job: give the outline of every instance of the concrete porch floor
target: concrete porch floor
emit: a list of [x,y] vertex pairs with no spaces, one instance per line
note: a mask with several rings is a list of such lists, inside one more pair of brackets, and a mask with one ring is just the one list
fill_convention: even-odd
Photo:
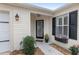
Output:
[[39,42],[35,43],[37,44],[37,48],[38,46],[44,54],[47,55],[65,55],[56,49],[50,46],[49,43]]

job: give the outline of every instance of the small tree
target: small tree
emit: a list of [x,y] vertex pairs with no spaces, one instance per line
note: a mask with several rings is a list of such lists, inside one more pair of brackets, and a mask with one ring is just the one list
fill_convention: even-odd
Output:
[[35,41],[33,37],[31,36],[27,36],[23,39],[22,43],[23,51],[25,54],[31,55],[34,54],[35,46],[34,45]]

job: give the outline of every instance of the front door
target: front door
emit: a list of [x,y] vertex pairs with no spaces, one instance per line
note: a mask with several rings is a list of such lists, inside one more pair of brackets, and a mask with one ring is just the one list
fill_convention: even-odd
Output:
[[40,38],[43,39],[44,37],[44,20],[36,20],[36,38]]

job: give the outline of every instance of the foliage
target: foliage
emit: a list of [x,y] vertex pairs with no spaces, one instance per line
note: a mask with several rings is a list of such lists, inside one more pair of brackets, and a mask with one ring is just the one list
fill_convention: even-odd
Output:
[[33,37],[31,36],[26,36],[21,43],[23,48],[23,52],[26,54],[30,55],[34,54],[35,46],[34,45],[35,41]]
[[69,49],[72,53],[72,55],[77,55],[78,53],[78,48],[74,46],[70,47]]
[[49,39],[49,38],[48,34],[45,34],[45,42],[48,43]]

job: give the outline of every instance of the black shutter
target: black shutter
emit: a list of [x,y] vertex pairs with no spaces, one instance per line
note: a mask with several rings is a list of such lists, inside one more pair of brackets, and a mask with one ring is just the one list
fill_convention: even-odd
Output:
[[55,16],[52,20],[52,35],[55,35],[56,25],[56,18]]
[[77,15],[78,17],[77,12],[79,11],[72,11],[74,12],[70,12],[69,15],[69,38],[77,40]]

